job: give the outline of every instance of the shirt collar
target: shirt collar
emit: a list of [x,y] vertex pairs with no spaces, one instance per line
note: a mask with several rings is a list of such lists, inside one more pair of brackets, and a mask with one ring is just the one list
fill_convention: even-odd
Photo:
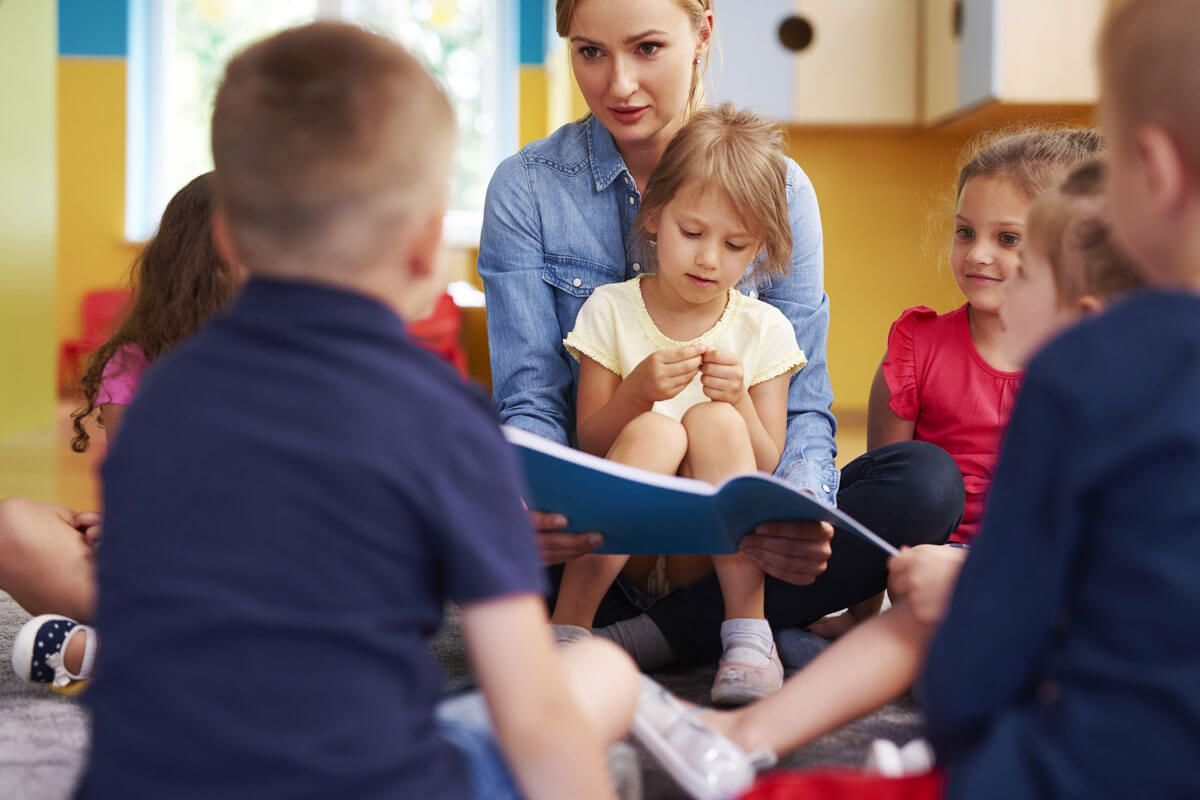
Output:
[[617,149],[611,133],[592,115],[586,122],[586,138],[589,158],[595,182],[595,187],[598,192],[606,189],[623,173],[629,174],[625,163]]

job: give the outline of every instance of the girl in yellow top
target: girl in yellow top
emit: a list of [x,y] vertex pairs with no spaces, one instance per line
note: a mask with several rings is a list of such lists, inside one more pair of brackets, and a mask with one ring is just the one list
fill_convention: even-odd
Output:
[[[775,470],[784,444],[789,378],[807,362],[790,323],[778,309],[734,290],[743,280],[764,281],[786,274],[792,245],[785,190],[785,165],[778,130],[752,114],[727,106],[698,112],[671,142],[647,184],[636,227],[657,260],[657,272],[597,289],[584,305],[563,345],[580,363],[577,405],[579,447],[626,464],[715,483],[736,473]],[[715,567],[726,607],[721,632],[723,654],[711,695],[714,703],[745,703],[780,688],[782,669],[764,613],[764,574],[742,553],[731,555],[640,560],[622,556],[586,556],[566,564],[552,620],[561,639],[590,628],[603,595],[619,572],[657,594],[671,584],[690,583]]]

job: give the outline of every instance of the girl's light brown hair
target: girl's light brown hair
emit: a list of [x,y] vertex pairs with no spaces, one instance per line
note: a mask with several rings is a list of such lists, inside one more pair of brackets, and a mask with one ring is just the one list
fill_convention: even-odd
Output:
[[[692,115],[705,104],[704,77],[708,67],[709,59],[705,57],[702,64],[693,63],[691,81],[687,103],[684,114],[684,120],[690,119]],[[714,0],[671,0],[689,16],[695,29],[699,30],[706,13],[714,10]],[[568,38],[570,26],[578,0],[555,0],[556,33],[563,38]]]
[[1073,168],[1062,182],[1039,195],[1029,210],[1026,245],[1044,254],[1050,263],[1060,306],[1072,306],[1085,295],[1092,295],[1107,303],[1143,285],[1144,281],[1132,262],[1113,242],[1104,195],[1105,166],[1101,160],[1090,160]]
[[955,197],[960,198],[965,185],[972,177],[999,177],[1008,181],[1030,200],[1055,182],[1064,169],[1079,161],[1095,157],[1103,151],[1103,139],[1096,129],[1028,129],[1019,132],[1005,131],[984,134],[974,139],[968,147],[962,160]]
[[663,209],[686,183],[694,183],[706,190],[716,189],[724,193],[748,232],[763,243],[764,254],[757,271],[774,276],[786,275],[790,267],[792,241],[786,193],[786,159],[782,151],[782,137],[778,128],[750,111],[737,110],[729,103],[718,107],[701,110],[674,136],[648,181],[635,225],[635,233],[648,243],[652,238],[646,223],[659,219]]
[[199,330],[212,315],[227,306],[241,284],[240,273],[219,257],[212,240],[211,228],[214,188],[213,172],[198,176],[176,193],[167,205],[157,231],[131,267],[132,301],[130,310],[117,330],[90,358],[81,383],[85,403],[72,414],[75,436],[71,445],[75,452],[85,452],[90,438],[83,422],[94,412],[105,367],[119,350],[128,345],[139,346],[150,363],[160,357],[176,344]]

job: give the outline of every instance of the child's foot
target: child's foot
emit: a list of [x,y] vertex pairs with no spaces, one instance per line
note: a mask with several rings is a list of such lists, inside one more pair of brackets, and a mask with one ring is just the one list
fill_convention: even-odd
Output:
[[18,677],[27,682],[47,684],[55,691],[65,694],[73,694],[83,689],[93,672],[96,649],[96,633],[93,627],[80,624],[65,617],[47,614],[34,617],[20,629],[14,641],[12,651],[12,665]]
[[591,630],[580,626],[567,624],[560,624],[552,623],[551,626],[555,641],[559,645],[563,645],[583,639],[591,638],[592,634]]
[[774,764],[774,755],[766,752],[752,756],[721,734],[700,724],[698,717],[703,709],[686,705],[648,677],[642,676],[642,686],[633,726],[633,734],[687,793],[698,800],[724,800],[738,796],[752,784],[757,770]]
[[783,667],[776,649],[768,623],[760,619],[733,619],[722,622],[721,633],[723,652],[711,692],[712,703],[720,705],[742,705],[761,698],[780,689],[783,681]]

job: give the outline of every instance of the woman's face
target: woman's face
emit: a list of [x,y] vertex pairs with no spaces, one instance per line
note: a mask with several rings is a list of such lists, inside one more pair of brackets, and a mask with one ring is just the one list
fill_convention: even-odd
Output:
[[568,36],[573,73],[590,111],[613,136],[619,150],[626,153],[630,147],[665,145],[681,126],[690,93],[696,58],[705,54],[711,38],[713,16],[709,11],[699,27],[675,0],[578,0],[571,20]]

